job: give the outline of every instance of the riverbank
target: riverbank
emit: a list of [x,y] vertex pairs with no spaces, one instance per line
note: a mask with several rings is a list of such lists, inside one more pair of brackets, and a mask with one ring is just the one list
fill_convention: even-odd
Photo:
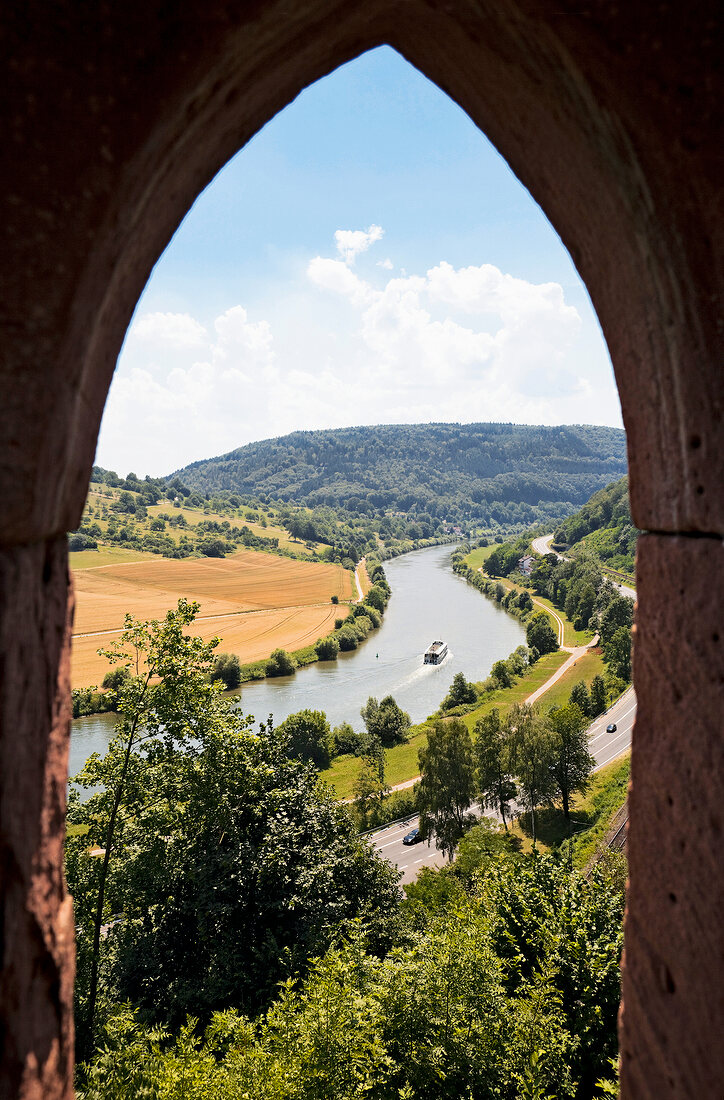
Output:
[[[348,720],[358,731],[361,727],[360,711],[371,695],[380,699],[391,694],[403,710],[409,713],[413,724],[423,723],[439,706],[457,672],[461,672],[471,681],[484,681],[496,661],[503,659],[526,640],[522,625],[491,602],[484,600],[450,569],[450,546],[444,545],[415,551],[384,562],[384,570],[393,593],[380,627],[352,652],[340,652],[336,661],[319,661],[290,676],[245,683],[240,692],[242,710],[262,721],[271,713],[276,724],[303,709],[324,710],[332,727]],[[99,715],[74,721],[71,744],[71,774],[78,770],[91,752],[105,752],[112,733],[114,715]],[[423,666],[422,655],[432,639],[442,636],[449,645],[449,654],[440,666]]]

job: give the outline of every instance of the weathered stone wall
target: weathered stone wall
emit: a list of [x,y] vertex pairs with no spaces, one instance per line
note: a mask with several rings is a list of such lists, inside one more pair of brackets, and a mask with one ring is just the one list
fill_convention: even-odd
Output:
[[[69,1097],[71,918],[61,873],[68,683],[63,532],[76,526],[82,510],[103,405],[125,329],[151,268],[195,197],[227,159],[307,84],[374,45],[388,42],[453,96],[495,143],[558,229],[591,293],[614,363],[628,436],[633,519],[649,532],[640,556],[635,675],[640,714],[634,741],[630,831],[631,866],[622,1042],[624,1096],[720,1098],[724,1085],[717,1058],[723,1022],[719,852],[721,821],[715,810],[717,762],[720,756],[721,692],[713,625],[721,594],[720,542],[724,527],[724,452],[719,437],[722,414],[722,268],[720,16],[712,0],[679,5],[523,0],[248,0],[190,0],[171,8],[157,0],[129,0],[115,7],[31,1],[6,6],[0,17],[0,48],[4,62],[1,281],[3,351],[0,366],[0,557],[2,564],[0,696],[0,842],[3,891],[0,1094]],[[699,817],[683,811],[689,769],[704,786]],[[684,670],[677,632],[690,628],[690,643]]]

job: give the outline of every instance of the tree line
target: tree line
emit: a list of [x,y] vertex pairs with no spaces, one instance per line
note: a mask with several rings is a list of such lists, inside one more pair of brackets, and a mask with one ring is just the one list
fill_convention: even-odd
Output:
[[[597,873],[588,881],[554,859],[527,858],[493,825],[480,825],[459,842],[461,856],[450,872],[429,873],[402,900],[397,873],[357,836],[348,810],[334,801],[312,765],[292,755],[292,734],[245,717],[211,677],[215,648],[188,633],[196,608],[182,600],[161,622],[141,623],[129,618],[122,639],[106,651],[113,668],[128,671],[117,678],[117,733],[104,758],[93,754],[76,780],[89,796],[83,802],[75,786],[70,794],[66,867],[77,929],[76,1029],[79,1047],[78,1095],[86,1100],[146,1095],[168,1098],[246,1095],[268,1099],[415,1096],[508,1100],[527,1095],[594,1097],[598,1078],[611,1076],[609,1059],[615,1056],[622,899],[620,877]],[[391,742],[404,732],[393,707],[371,699],[367,707],[368,732]]]
[[439,522],[520,528],[565,515],[626,469],[625,435],[617,429],[588,426],[545,427],[505,424],[434,424],[426,425],[385,425],[292,433],[279,438],[252,443],[220,457],[196,462],[178,472],[178,477],[198,491],[256,492],[262,500],[284,501],[313,508],[325,506],[356,516],[399,518],[418,524],[420,531]]

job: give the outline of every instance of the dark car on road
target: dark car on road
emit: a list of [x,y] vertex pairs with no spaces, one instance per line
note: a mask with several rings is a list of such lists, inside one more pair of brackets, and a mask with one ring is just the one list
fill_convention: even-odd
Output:
[[408,845],[413,845],[422,840],[419,828],[415,828],[403,837],[403,844]]
[[617,731],[617,727],[616,723],[610,723],[606,728],[606,732],[612,733]]

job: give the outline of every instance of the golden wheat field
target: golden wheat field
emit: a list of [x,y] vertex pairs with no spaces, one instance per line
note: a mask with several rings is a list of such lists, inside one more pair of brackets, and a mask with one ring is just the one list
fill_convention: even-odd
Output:
[[109,664],[95,652],[119,636],[127,611],[140,619],[159,618],[182,597],[200,602],[195,632],[206,639],[218,635],[222,640],[220,649],[237,654],[242,662],[262,659],[278,647],[293,650],[309,644],[333,629],[335,618],[346,615],[346,607],[331,604],[333,594],[344,600],[353,598],[353,582],[349,573],[337,565],[304,562],[253,551],[242,551],[230,558],[177,560],[158,558],[73,571],[76,599],[72,660],[72,681],[74,688],[101,683]]

